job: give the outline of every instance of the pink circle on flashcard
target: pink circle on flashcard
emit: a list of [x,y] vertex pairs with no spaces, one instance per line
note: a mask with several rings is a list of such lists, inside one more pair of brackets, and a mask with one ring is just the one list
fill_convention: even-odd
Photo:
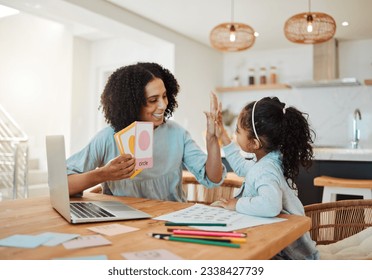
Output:
[[139,148],[144,151],[147,150],[150,144],[150,136],[148,132],[148,131],[145,130],[140,132],[138,142]]

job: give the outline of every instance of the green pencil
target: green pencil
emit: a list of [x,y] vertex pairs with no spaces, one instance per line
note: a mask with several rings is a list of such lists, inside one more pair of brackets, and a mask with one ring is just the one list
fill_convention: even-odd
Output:
[[166,236],[161,238],[162,239],[173,241],[184,242],[190,243],[194,243],[208,245],[222,246],[227,247],[236,248],[240,248],[240,244],[230,243],[216,241],[212,241],[199,239],[185,238],[170,236]]
[[165,226],[227,226],[227,224],[225,223],[183,223],[171,222],[167,222],[166,221]]

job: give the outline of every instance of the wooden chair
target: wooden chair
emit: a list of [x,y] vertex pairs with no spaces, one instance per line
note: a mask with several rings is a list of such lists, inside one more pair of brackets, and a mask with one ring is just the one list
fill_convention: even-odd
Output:
[[337,195],[338,194],[363,196],[364,199],[372,199],[372,180],[362,179],[351,179],[339,178],[327,176],[320,176],[314,178],[314,186],[320,187],[324,187],[323,193],[322,202],[332,202],[336,201]]
[[356,200],[342,200],[334,202],[312,204],[304,206],[306,216],[310,217],[312,222],[310,233],[313,240],[319,245],[324,245],[331,244],[353,235],[367,228],[372,226],[372,200],[367,200],[360,199]]
[[232,172],[228,172],[226,177],[224,181],[221,186],[216,188],[208,189],[199,183],[191,172],[187,171],[183,171],[182,177],[183,187],[187,194],[188,201],[198,203],[209,204],[221,198],[231,198],[235,195],[237,190],[242,186],[243,182],[243,178],[238,176]]
[[[243,182],[243,178],[238,176],[232,172],[228,172],[226,178],[221,186],[216,188],[208,189],[199,183],[191,172],[187,171],[182,171],[182,179],[183,189],[186,191],[188,200],[190,202],[209,204],[221,198],[231,198],[235,195],[235,191],[237,191],[241,186]],[[85,191],[96,193],[102,193],[102,189],[101,184],[93,187],[86,190]]]

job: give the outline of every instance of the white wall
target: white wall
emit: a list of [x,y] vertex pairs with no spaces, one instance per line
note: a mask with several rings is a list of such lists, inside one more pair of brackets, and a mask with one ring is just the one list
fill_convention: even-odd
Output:
[[29,137],[30,149],[30,157],[45,159],[45,134],[63,133],[69,140],[70,132],[71,72],[72,38],[62,25],[43,19],[22,13],[1,19],[0,24],[0,44],[1,48],[0,55],[0,101],[2,105],[26,133]]
[[[316,144],[323,145],[349,146],[352,138],[352,123],[354,109],[359,108],[362,114],[362,121],[360,121],[361,137],[360,147],[372,148],[372,117],[371,113],[372,103],[372,86],[363,86],[353,87],[311,88],[293,88],[289,90],[277,90],[263,91],[229,92],[221,94],[221,99],[225,108],[229,107],[236,115],[246,103],[268,96],[276,96],[288,105],[292,105],[309,114],[309,119],[317,135]],[[254,51],[241,53],[229,54],[224,57],[224,86],[231,86],[232,79],[237,72],[247,81],[247,68],[253,66],[257,67],[273,65],[279,67],[279,83],[289,83],[295,81],[312,79],[312,49],[308,45],[295,48],[271,51]],[[340,77],[355,77],[362,82],[366,79],[372,79],[372,40],[339,42]]]
[[248,84],[248,68],[255,68],[256,80],[256,84],[260,73],[259,68],[264,67],[268,70],[272,66],[276,66],[278,77],[280,83],[286,83],[301,80],[311,80],[313,75],[312,54],[312,46],[306,45],[302,45],[299,47],[295,47],[288,49],[277,49],[257,51],[251,50],[243,52],[229,53],[224,56],[224,64],[223,69],[224,73],[223,86],[232,86],[234,77],[239,76],[241,84],[244,86]]
[[[222,55],[210,48],[134,15],[130,15],[102,1],[95,1],[96,5],[88,9],[101,14],[96,23],[101,22],[104,16],[119,25],[130,24],[142,30],[137,32],[123,32],[117,25],[113,37],[96,42],[76,38],[63,25],[24,14],[5,18],[0,21],[1,52],[0,57],[0,102],[13,116],[30,137],[30,149],[31,157],[45,158],[45,149],[44,138],[46,134],[65,134],[68,154],[82,148],[99,129],[97,125],[99,96],[103,85],[100,77],[103,71],[124,64],[146,59],[160,62],[173,71],[181,86],[181,91],[178,98],[179,106],[174,116],[175,120],[186,127],[201,146],[205,145],[202,133],[205,129],[205,118],[202,111],[208,110],[210,90],[219,85],[231,86],[231,79],[238,73],[246,84],[248,68],[274,65],[278,67],[280,83],[312,78],[312,46],[303,46],[290,49],[263,51],[250,51]],[[238,112],[245,103],[269,95],[276,95],[289,105],[293,105],[310,114],[310,120],[318,134],[317,143],[324,145],[348,145],[351,138],[351,123],[353,110],[358,107],[362,113],[361,131],[362,147],[372,147],[371,124],[372,87],[361,86],[354,88],[299,89],[251,92],[239,92],[220,94],[225,107],[231,105],[234,111]],[[372,40],[351,42],[340,43],[340,74],[344,76],[355,76],[361,80],[372,77],[371,59]],[[84,6],[88,6],[92,1],[68,0],[79,6],[79,16]],[[135,34],[141,34],[140,40],[129,40]],[[122,33],[124,37],[118,38],[118,33]]]
[[222,63],[223,55],[209,47],[196,42],[168,29],[154,23],[134,14],[130,13],[123,9],[119,9],[115,6],[105,1],[100,0],[94,1],[94,5],[91,0],[65,0],[80,8],[84,8],[91,12],[96,13],[118,23],[137,29],[136,33],[142,33],[149,34],[156,38],[170,43],[174,45],[174,73],[180,85],[181,90],[178,98],[179,106],[174,115],[175,120],[186,127],[199,145],[204,146],[203,132],[205,128],[204,116],[203,111],[209,110],[209,93],[222,79]]
[[[0,72],[1,76],[0,91],[1,103],[17,121],[30,137],[30,157],[41,159],[42,168],[46,168],[45,157],[45,134],[64,134],[66,138],[66,150],[67,156],[82,148],[103,124],[96,124],[100,113],[97,109],[100,95],[104,84],[101,77],[101,72],[138,61],[154,61],[162,64],[173,72],[178,80],[181,88],[178,99],[179,105],[174,117],[176,121],[187,127],[200,146],[205,144],[201,133],[205,130],[204,111],[209,109],[209,92],[222,78],[222,55],[209,48],[169,30],[153,24],[141,18],[135,18],[134,26],[147,27],[148,33],[125,27],[121,22],[122,18],[128,18],[110,4],[108,11],[98,5],[97,12],[106,11],[107,17],[95,15],[80,7],[69,4],[63,1],[50,1],[59,6],[54,10],[50,7],[48,18],[55,18],[52,13],[62,12],[71,20],[83,20],[87,30],[99,30],[97,24],[102,24],[102,28],[110,35],[106,38],[94,42],[74,36],[75,30],[68,24],[64,25],[23,13],[3,19],[0,23],[1,57]],[[161,34],[160,38],[149,34],[156,28],[156,33]],[[100,1],[94,1],[105,6],[107,3]],[[93,1],[85,1],[89,6]],[[69,6],[65,11],[64,3]],[[112,22],[117,17],[118,21]]]
[[102,111],[98,109],[100,104],[100,97],[106,83],[109,74],[110,74],[119,67],[141,61],[149,61],[158,62],[172,71],[174,67],[174,47],[171,43],[162,42],[162,43],[150,41],[146,44],[133,41],[126,38],[113,38],[94,41],[89,41],[75,37],[74,42],[74,69],[73,82],[75,86],[72,93],[71,146],[71,153],[76,152],[84,147],[93,136],[101,129],[107,126],[103,117]]

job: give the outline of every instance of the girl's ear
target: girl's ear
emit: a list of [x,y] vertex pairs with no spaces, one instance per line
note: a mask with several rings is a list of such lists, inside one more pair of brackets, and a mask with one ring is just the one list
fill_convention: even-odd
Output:
[[258,139],[253,139],[254,144],[253,147],[256,151],[257,150],[261,148],[262,148],[262,146],[260,142],[261,141],[256,140]]

